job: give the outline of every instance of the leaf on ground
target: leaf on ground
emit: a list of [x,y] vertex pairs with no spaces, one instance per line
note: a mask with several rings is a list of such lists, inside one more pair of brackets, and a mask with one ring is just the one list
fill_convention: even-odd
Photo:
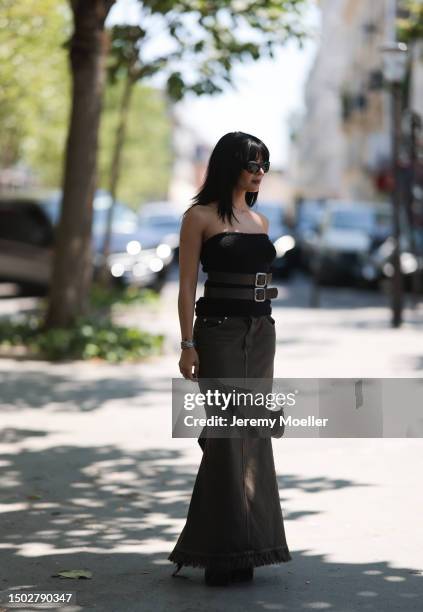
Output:
[[52,575],[52,577],[61,577],[75,579],[83,578],[84,579],[88,579],[92,578],[92,572],[88,570],[82,569],[73,569],[71,570],[62,570],[60,571],[56,574]]

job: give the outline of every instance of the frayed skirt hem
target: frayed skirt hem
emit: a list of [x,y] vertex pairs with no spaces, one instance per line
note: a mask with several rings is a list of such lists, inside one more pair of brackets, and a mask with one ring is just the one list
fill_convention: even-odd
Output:
[[195,553],[179,550],[175,550],[168,556],[168,560],[175,563],[180,567],[185,566],[204,568],[225,569],[241,569],[249,567],[255,567],[286,562],[293,560],[287,547],[280,547],[278,548],[261,551],[249,551],[241,553],[205,554]]

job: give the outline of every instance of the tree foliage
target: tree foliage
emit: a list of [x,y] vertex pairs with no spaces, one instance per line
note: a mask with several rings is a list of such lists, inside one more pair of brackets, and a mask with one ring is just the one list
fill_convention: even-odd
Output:
[[408,43],[423,39],[423,3],[418,0],[406,0],[403,5],[401,14],[397,21],[398,35],[401,41]]
[[[0,167],[9,167],[19,163],[29,167],[37,179],[45,186],[60,187],[63,170],[63,160],[66,130],[70,107],[70,79],[66,43],[70,39],[72,26],[68,2],[64,0],[0,0],[0,55],[1,59],[0,80]],[[169,146],[170,130],[165,101],[157,90],[146,87],[136,88],[129,120],[129,129],[125,146],[121,188],[121,196],[136,204],[143,198],[162,197],[169,179],[170,155]],[[107,88],[102,121],[100,155],[100,185],[108,188],[106,179],[113,145],[113,131],[116,121],[121,80]],[[149,165],[154,156],[154,174]],[[146,168],[146,172],[140,172],[140,168]]]
[[58,184],[61,173],[66,125],[69,109],[69,79],[67,65],[67,56],[64,44],[70,34],[71,18],[67,2],[58,0],[0,0],[0,55],[1,59],[0,80],[0,166],[8,167],[20,162],[36,169],[41,180],[51,184]]
[[[137,84],[134,88],[122,158],[119,192],[119,198],[137,208],[142,200],[166,198],[171,169],[172,156],[171,145],[171,124],[166,103],[161,92],[150,87]],[[116,127],[119,117],[119,104],[124,83],[120,78],[113,84],[109,84],[105,93],[100,131],[99,162],[99,186],[105,189],[109,189],[109,174]]]
[[[113,28],[111,59],[109,69],[112,79],[121,72],[130,71],[135,81],[159,72],[166,85],[166,91],[171,99],[178,101],[188,93],[199,95],[221,93],[232,81],[232,68],[237,61],[256,60],[265,57],[273,57],[275,48],[295,37],[301,45],[306,35],[303,25],[303,11],[307,5],[307,0],[268,0],[259,2],[252,0],[186,0],[175,2],[168,0],[146,0],[139,3],[139,26],[117,26]],[[160,53],[154,52],[158,34],[163,44]]]

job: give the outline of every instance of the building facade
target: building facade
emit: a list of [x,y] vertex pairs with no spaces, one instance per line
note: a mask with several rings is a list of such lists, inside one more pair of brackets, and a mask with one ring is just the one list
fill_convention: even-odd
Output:
[[[387,41],[394,39],[397,3],[390,0],[321,0],[321,36],[320,45],[306,87],[306,113],[292,143],[290,178],[296,198],[324,198],[329,197],[366,200],[388,199],[391,157],[391,118],[390,95],[383,82],[381,46]],[[423,98],[421,94],[422,83],[421,58],[415,59],[412,86],[414,105],[421,106]]]

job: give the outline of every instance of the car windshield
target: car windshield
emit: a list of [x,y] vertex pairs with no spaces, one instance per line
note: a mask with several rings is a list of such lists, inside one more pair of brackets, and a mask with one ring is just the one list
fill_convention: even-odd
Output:
[[358,229],[368,231],[372,230],[374,227],[375,217],[373,212],[369,210],[336,210],[331,213],[330,225],[335,228],[340,229]]
[[[120,232],[129,232],[133,231],[137,228],[138,222],[137,216],[135,212],[119,203],[116,203],[113,212],[113,230]],[[104,230],[106,225],[108,210],[103,208],[94,210],[93,229],[96,233]]]
[[148,225],[158,229],[163,229],[176,230],[180,224],[180,220],[178,216],[168,215],[148,215],[139,217],[142,224]]
[[310,222],[310,223],[314,222],[319,221],[324,213],[325,209],[324,202],[314,201],[307,201],[302,203],[299,207],[298,212],[298,222],[301,222],[305,223]]
[[330,223],[332,227],[339,229],[357,229],[372,233],[384,235],[390,232],[392,225],[392,214],[384,209],[360,209],[339,210],[334,210],[331,215],[331,219]]
[[0,207],[0,240],[5,240],[24,243],[39,246],[45,246],[49,245],[53,237],[52,226],[48,219],[39,207],[37,202],[25,203],[18,201],[12,201],[8,202],[3,202]]
[[[126,233],[133,231],[137,228],[138,222],[137,214],[127,206],[116,201],[113,213],[113,227],[114,231]],[[96,194],[93,204],[93,233],[104,232],[107,220],[107,212],[112,200],[109,194],[104,194],[100,192]],[[40,203],[55,225],[59,219],[61,200],[61,195],[57,194],[46,200]]]

